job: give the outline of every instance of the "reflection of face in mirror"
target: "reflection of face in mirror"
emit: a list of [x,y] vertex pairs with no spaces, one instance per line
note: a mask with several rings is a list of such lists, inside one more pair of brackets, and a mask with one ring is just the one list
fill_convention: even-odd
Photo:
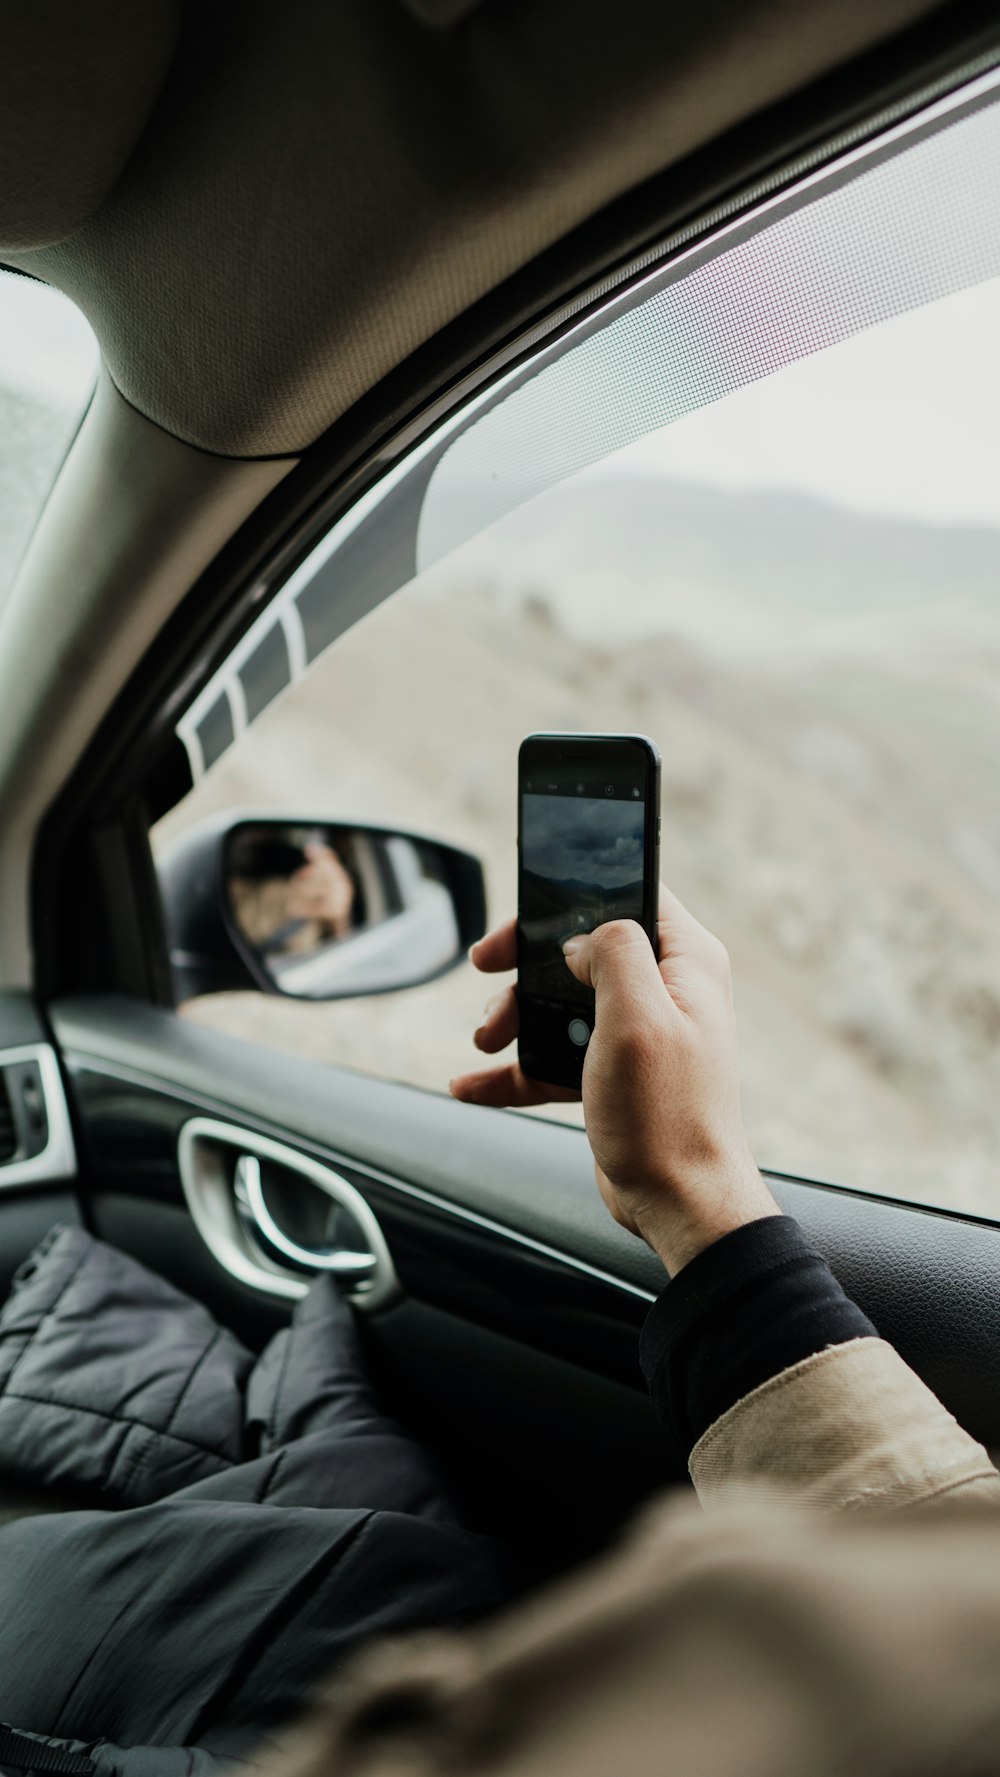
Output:
[[226,847],[225,880],[230,915],[272,986],[295,997],[320,999],[361,992],[383,991],[429,979],[456,960],[460,949],[456,913],[449,888],[441,878],[440,852],[432,843],[379,829],[261,821],[234,828]]
[[289,828],[278,838],[263,830],[246,830],[236,836],[228,862],[227,885],[231,911],[243,935],[263,957],[301,956],[346,937],[361,920],[361,896],[346,844],[338,848],[327,834]]
[[316,922],[322,929],[324,936],[341,939],[352,927],[352,910],[356,893],[355,884],[337,854],[330,846],[313,841],[304,848],[305,863],[289,879],[287,909],[289,918]]

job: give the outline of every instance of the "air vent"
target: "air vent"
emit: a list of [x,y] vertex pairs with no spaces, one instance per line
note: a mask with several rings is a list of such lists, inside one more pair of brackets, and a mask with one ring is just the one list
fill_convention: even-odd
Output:
[[53,1049],[44,1042],[0,1049],[0,1192],[72,1178],[76,1175],[76,1157],[60,1069]]
[[15,1121],[5,1074],[0,1070],[0,1165],[12,1160],[19,1146],[19,1136]]

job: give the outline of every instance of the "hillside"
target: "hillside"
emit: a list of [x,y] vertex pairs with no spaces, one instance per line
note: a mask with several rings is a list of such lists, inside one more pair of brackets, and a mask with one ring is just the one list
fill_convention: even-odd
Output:
[[[1000,1047],[1000,820],[995,761],[1000,749],[995,544],[988,534],[879,523],[795,497],[733,496],[645,480],[626,487],[581,480],[508,520],[359,625],[268,713],[164,826],[164,836],[208,810],[240,803],[363,815],[452,837],[485,858],[495,914],[513,908],[516,748],[532,728],[640,728],[656,738],[664,755],[663,862],[670,883],[727,942],[734,957],[744,1053],[747,1114],[758,1157],[774,1166],[1000,1214],[1000,1097],[995,1090]],[[428,988],[375,1001],[306,1008],[287,1001],[204,1000],[192,1014],[287,1047],[438,1088],[474,1058],[469,1040],[487,992],[466,967]],[[798,542],[786,561],[774,539],[775,527]]]
[[[525,568],[567,625],[585,636],[601,636],[608,621],[608,593],[624,582],[629,597],[614,609],[617,634],[632,639],[661,627],[705,642],[714,651],[731,646],[784,651],[816,642],[810,631],[821,625],[824,638],[901,615],[919,621],[943,607],[996,617],[998,533],[985,528],[921,525],[853,512],[799,494],[776,491],[726,491],[654,477],[592,472],[564,483],[515,512],[489,533],[490,573],[502,583]],[[465,563],[480,563],[486,539],[478,539],[436,572],[451,577]]]

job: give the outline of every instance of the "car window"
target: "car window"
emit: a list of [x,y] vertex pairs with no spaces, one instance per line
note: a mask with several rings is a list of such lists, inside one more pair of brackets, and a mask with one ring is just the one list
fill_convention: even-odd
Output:
[[96,342],[86,320],[68,299],[46,285],[20,275],[0,270],[0,603],[12,580],[49,489],[76,430],[94,384],[98,361]]
[[[1000,821],[995,760],[1000,746],[1000,453],[996,415],[1000,373],[1000,110],[986,81],[688,248],[581,320],[405,462],[335,524],[180,722],[196,785],[153,835],[160,855],[198,820],[240,806],[329,819],[357,817],[454,841],[484,859],[495,919],[515,907],[516,751],[523,734],[540,728],[645,731],[663,752],[662,869],[675,890],[727,942],[734,961],[748,1126],[759,1162],[776,1170],[999,1217]],[[214,994],[183,1005],[184,1016],[279,1047],[438,1091],[472,1062],[484,982],[466,965],[419,989],[321,1006],[256,994]]]

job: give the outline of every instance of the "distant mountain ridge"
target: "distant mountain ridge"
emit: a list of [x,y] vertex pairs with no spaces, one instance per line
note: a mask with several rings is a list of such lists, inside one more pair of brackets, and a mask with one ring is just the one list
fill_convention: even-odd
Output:
[[495,530],[495,578],[506,587],[523,561],[523,582],[538,587],[571,626],[593,634],[608,623],[608,590],[622,589],[614,605],[615,622],[630,636],[661,628],[702,632],[716,620],[716,628],[823,622],[841,623],[928,610],[947,602],[994,618],[1000,590],[1000,528],[922,523],[852,511],[794,491],[717,489],[646,474],[591,476],[563,483],[507,517]]
[[600,901],[613,905],[642,893],[642,881],[640,877],[615,887],[607,887],[601,884],[577,879],[556,879],[526,870],[522,873],[522,883],[526,891],[540,899],[559,899],[561,904]]

